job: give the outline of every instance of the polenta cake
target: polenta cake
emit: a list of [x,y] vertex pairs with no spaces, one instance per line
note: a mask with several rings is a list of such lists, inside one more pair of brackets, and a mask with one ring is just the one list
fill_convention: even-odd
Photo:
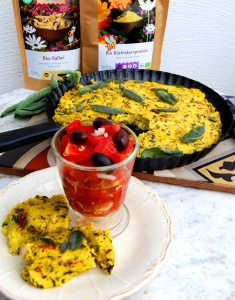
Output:
[[99,81],[87,86],[83,86],[79,84],[74,88],[66,93],[61,97],[53,118],[55,122],[61,126],[65,126],[75,120],[94,119],[99,116],[104,118],[109,119],[128,125],[134,125],[143,131],[138,137],[140,144],[139,152],[137,157],[155,157],[150,152],[145,150],[156,148],[167,152],[181,154],[189,154],[196,151],[200,151],[218,141],[222,134],[222,127],[220,114],[206,98],[204,93],[198,89],[188,88],[181,86],[170,86],[155,82],[128,80],[111,79],[108,81]]
[[108,230],[107,229],[103,230],[88,228],[90,227],[85,227],[83,226],[78,230],[82,231],[85,237],[86,238],[91,249],[92,255],[94,256],[96,264],[106,273],[110,275],[112,271],[114,266],[115,259],[115,255],[113,246],[112,242],[112,238]]
[[43,196],[38,195],[33,198],[31,198],[23,202],[18,204],[12,208],[2,225],[2,231],[6,236],[8,240],[9,252],[13,255],[19,255],[22,249],[27,242],[35,240],[40,236],[44,235],[49,232],[53,232],[59,228],[68,228],[69,224],[69,220],[67,203],[64,195],[55,195],[50,198]]
[[87,222],[86,226],[76,226],[69,229],[69,217],[67,203],[64,195],[55,195],[50,198],[38,195],[13,207],[3,223],[2,233],[6,235],[8,240],[9,252],[13,255],[19,255],[26,244],[26,249],[23,257],[26,261],[25,267],[20,276],[31,285],[36,287],[45,289],[59,286],[70,280],[75,276],[89,269],[94,268],[98,265],[106,274],[111,274],[114,266],[115,258],[115,254],[112,242],[112,238],[108,230],[93,229],[93,223]]
[[[55,232],[48,234],[41,239],[28,243],[25,253],[23,257],[26,261],[26,266],[22,273],[22,278],[30,284],[43,289],[59,286],[70,280],[75,276],[87,270],[96,266],[95,260],[91,252],[91,250],[86,240],[82,235],[81,240],[81,245],[73,249],[68,242],[72,233],[81,232],[77,226],[71,229],[60,229]],[[72,240],[76,240],[76,236],[75,238]]]

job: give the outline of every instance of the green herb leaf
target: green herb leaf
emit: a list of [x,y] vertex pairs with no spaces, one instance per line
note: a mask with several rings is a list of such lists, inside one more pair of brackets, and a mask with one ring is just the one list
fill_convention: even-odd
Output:
[[169,93],[168,92],[166,89],[152,88],[151,90],[155,92],[158,97],[163,101],[168,103],[174,105],[176,104],[178,100],[175,98],[173,94]]
[[48,238],[46,238],[43,237],[39,239],[43,241],[46,243],[56,246],[56,244],[52,239]]
[[101,105],[97,105],[91,104],[90,107],[94,110],[100,112],[112,114],[125,114],[125,111],[119,108],[112,106]]
[[25,109],[18,110],[15,114],[15,116],[13,117],[18,118],[20,116],[26,116],[35,115],[40,113],[44,111],[45,111],[46,107],[45,105],[44,107],[42,107],[38,109],[32,111]]
[[157,109],[153,109],[154,112],[157,113],[162,112],[160,111],[165,112],[175,112],[179,111],[179,109],[169,108],[162,108],[158,107]]
[[51,79],[50,86],[52,90],[56,89],[58,87],[58,83],[56,78],[54,74],[52,74]]
[[107,86],[107,84],[106,83],[102,81],[99,81],[91,85],[88,86],[92,89],[93,90],[94,90]]
[[78,95],[82,95],[86,93],[91,91],[92,89],[91,90],[90,86],[84,86],[84,87],[78,90],[77,93]]
[[77,112],[81,111],[85,109],[85,106],[82,106],[78,108],[73,108],[69,109],[69,112]]
[[74,83],[79,84],[80,82],[81,76],[81,72],[77,70],[75,71],[74,72]]
[[16,110],[16,114],[18,114],[18,110],[19,111],[27,107],[33,103],[38,101],[39,100],[52,92],[52,89],[49,87],[48,87],[36,92],[29,96],[19,104]]
[[205,132],[205,123],[203,123],[203,125],[192,129],[192,130],[184,135],[180,140],[182,143],[189,143],[194,141],[203,136]]
[[65,70],[59,73],[57,73],[57,76],[62,77],[69,74],[73,74],[75,72],[72,70]]
[[37,102],[30,105],[23,110],[32,111],[39,109],[43,107],[46,108],[46,98],[44,98],[40,101],[37,101]]
[[68,242],[63,242],[60,246],[60,250],[62,254],[70,247],[70,243]]
[[217,122],[217,119],[213,118],[214,117],[209,116],[209,120],[213,122]]
[[183,152],[179,150],[164,150],[159,147],[154,147],[152,148],[146,149],[142,152],[141,157],[142,158],[150,157],[151,158],[156,158],[163,157],[167,158],[173,156],[179,156],[183,155]]
[[70,248],[73,252],[74,251],[81,247],[83,239],[83,232],[82,232],[78,230],[74,230],[71,234],[69,240]]
[[15,104],[9,107],[5,110],[2,112],[0,116],[1,118],[13,112],[17,109],[18,105],[23,101],[20,102]]
[[104,80],[105,83],[109,83],[113,81],[116,81],[118,79],[116,78],[108,78]]
[[128,98],[137,102],[142,102],[144,99],[144,97],[131,90],[127,89],[124,86],[120,85],[119,86],[120,90],[122,91],[123,95],[124,96]]

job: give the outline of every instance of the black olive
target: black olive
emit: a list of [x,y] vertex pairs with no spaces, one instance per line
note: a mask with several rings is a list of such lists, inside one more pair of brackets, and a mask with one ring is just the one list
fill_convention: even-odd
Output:
[[108,166],[114,164],[112,160],[107,156],[104,154],[97,152],[93,152],[92,156],[92,160],[93,164],[97,167]]
[[58,87],[62,90],[61,91],[63,94],[67,92],[68,90],[65,84],[63,83]]
[[112,124],[112,122],[106,119],[101,117],[98,117],[94,120],[93,125],[95,129],[97,129],[104,125],[108,125]]
[[61,89],[58,87],[55,89],[54,90],[54,91],[57,95],[59,99],[63,96]]
[[121,151],[127,148],[129,142],[129,138],[128,133],[123,129],[121,129],[117,131],[113,138],[113,142],[114,142],[116,147],[118,151]]
[[75,130],[73,131],[72,131],[71,135],[71,139],[72,143],[76,144],[77,145],[84,145],[86,142],[88,138],[87,133],[85,131],[81,130]]

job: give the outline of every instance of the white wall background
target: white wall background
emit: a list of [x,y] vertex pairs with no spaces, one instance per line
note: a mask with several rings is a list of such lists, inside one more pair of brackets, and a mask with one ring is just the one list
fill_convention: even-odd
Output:
[[[223,1],[219,0],[170,0],[169,10],[161,61],[161,70],[185,76],[201,82],[217,91],[227,95],[235,95],[235,59],[234,55],[235,45],[235,0],[227,0]],[[21,63],[11,1],[0,0],[0,69],[1,73],[0,86],[0,94],[19,88],[24,86]]]

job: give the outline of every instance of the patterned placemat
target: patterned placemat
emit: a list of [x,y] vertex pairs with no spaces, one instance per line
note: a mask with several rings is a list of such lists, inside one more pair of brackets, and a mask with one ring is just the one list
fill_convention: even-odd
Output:
[[[133,172],[133,176],[142,179],[192,187],[235,193],[235,128],[233,128],[227,138],[221,142],[205,157],[194,163],[178,168],[168,170],[156,171],[152,173],[144,172]],[[1,154],[0,159],[0,172],[23,176],[31,172],[50,167],[55,165],[55,161],[50,147],[51,139],[42,140],[41,141],[29,144],[25,146],[14,149]],[[32,118],[28,125],[32,125],[44,122],[48,118],[43,114]],[[235,120],[235,97],[227,96],[223,96],[230,106]]]

